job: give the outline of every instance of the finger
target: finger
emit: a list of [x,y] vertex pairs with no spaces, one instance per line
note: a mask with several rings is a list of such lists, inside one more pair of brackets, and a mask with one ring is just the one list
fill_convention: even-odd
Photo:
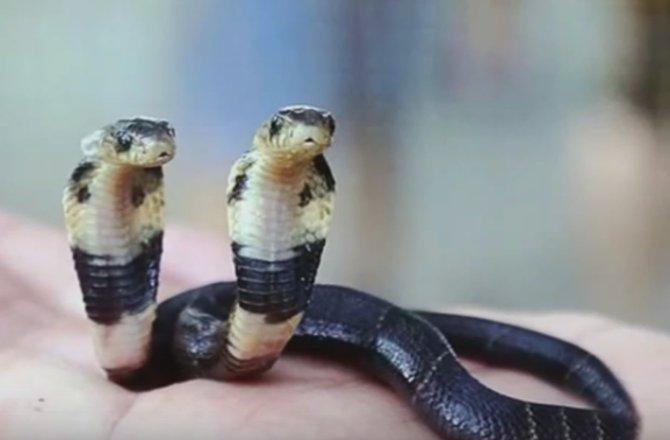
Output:
[[[0,275],[1,279],[11,278],[20,282],[21,288],[0,288],[0,298],[30,297],[33,302],[57,312],[82,317],[83,306],[68,244],[65,229],[45,226],[3,213],[0,217]],[[233,277],[231,258],[228,242],[223,235],[205,231],[195,231],[179,226],[166,228],[161,278],[163,297],[203,284]]]
[[641,438],[657,439],[666,438],[670,428],[667,416],[670,410],[670,383],[667,379],[670,368],[670,336],[643,328],[614,323],[611,327],[599,332],[588,335],[580,341],[580,345],[597,354],[615,373],[619,377],[630,393],[637,406],[642,418],[642,429]]
[[31,301],[56,313],[81,313],[82,308],[80,297],[77,293],[76,280],[64,229],[60,231],[3,213],[0,219],[2,230],[0,237],[0,275],[4,280],[11,279],[13,286],[10,290],[4,289],[3,298],[20,298]]
[[[670,381],[665,380],[670,369],[670,336],[656,331],[626,324],[594,314],[585,314],[573,312],[543,313],[516,313],[469,309],[460,309],[463,314],[484,317],[523,326],[558,337],[576,344],[594,354],[608,365],[630,393],[642,418],[642,438],[662,438],[670,427],[665,416],[670,409]],[[515,385],[521,382],[509,381],[495,373],[488,372],[489,376],[483,374],[483,380],[494,388],[513,395],[519,395]],[[524,393],[528,390],[521,389],[522,397],[532,398]]]
[[64,320],[63,316],[42,305],[32,297],[25,285],[16,277],[0,266],[0,350],[13,345],[17,340],[36,329],[43,328],[50,323]]

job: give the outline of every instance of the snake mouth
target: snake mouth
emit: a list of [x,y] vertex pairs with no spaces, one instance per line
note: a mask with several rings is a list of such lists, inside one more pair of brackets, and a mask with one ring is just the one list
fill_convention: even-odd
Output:
[[159,144],[149,147],[148,155],[150,155],[151,159],[147,161],[147,165],[156,166],[163,165],[173,159],[175,155],[176,146],[172,143],[167,143],[163,142]]
[[330,144],[330,138],[321,139],[317,139],[314,137],[307,137],[302,143],[303,148],[306,148],[310,150],[314,149],[323,148],[327,148]]
[[150,160],[145,162],[140,166],[147,167],[153,167],[165,165],[167,163],[172,160],[173,157],[174,156],[168,153],[161,153],[161,155],[157,156],[154,160]]

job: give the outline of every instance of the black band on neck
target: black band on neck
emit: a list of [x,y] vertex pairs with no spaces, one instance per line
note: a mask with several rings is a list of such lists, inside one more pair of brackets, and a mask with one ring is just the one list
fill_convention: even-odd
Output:
[[109,256],[94,255],[75,247],[72,251],[76,269],[85,304],[88,317],[96,323],[110,325],[118,322],[123,314],[136,314],[142,312],[155,300],[158,284],[160,257],[162,250],[162,233],[158,233],[144,245],[141,253],[128,263],[122,264],[106,264],[105,260],[110,260]]
[[296,256],[292,258],[278,261],[270,261],[240,256],[241,245],[232,243],[237,279],[238,301],[241,308],[250,312],[266,314],[266,322],[271,323],[284,321],[305,309],[309,300],[323,249],[325,245],[325,239],[315,242],[295,247]]

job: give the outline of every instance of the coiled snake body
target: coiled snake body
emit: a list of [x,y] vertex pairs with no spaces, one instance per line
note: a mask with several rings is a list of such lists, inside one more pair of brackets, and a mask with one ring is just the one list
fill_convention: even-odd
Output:
[[[282,109],[257,130],[252,149],[236,163],[230,177],[227,197],[237,281],[204,286],[173,297],[156,307],[155,302],[162,236],[162,175],[159,167],[175,155],[174,131],[166,122],[145,118],[121,120],[83,139],[84,161],[76,168],[65,191],[64,208],[72,250],[88,316],[93,323],[97,359],[113,381],[136,387],[156,386],[197,376],[229,379],[261,373],[270,368],[285,347],[314,353],[338,353],[360,358],[371,371],[405,395],[441,437],[457,439],[607,440],[636,438],[638,418],[630,397],[611,371],[595,357],[572,344],[522,328],[475,318],[404,310],[371,295],[339,286],[313,285],[330,221],[335,183],[323,153],[330,144],[334,129],[334,119],[325,111],[302,105]],[[530,371],[588,399],[596,406],[593,410],[529,403],[499,394],[477,381],[460,365],[452,347],[463,353]]]

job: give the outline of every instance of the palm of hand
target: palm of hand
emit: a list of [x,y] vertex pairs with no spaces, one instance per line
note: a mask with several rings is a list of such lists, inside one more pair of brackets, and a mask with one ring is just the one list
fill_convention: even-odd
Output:
[[[239,439],[276,438],[342,438],[427,439],[435,437],[404,400],[385,385],[346,365],[304,356],[285,355],[264,378],[252,382],[222,383],[205,380],[194,380],[142,393],[131,392],[107,381],[96,364],[64,234],[0,216],[0,335],[0,438],[149,438],[232,438]],[[620,376],[638,404],[643,422],[643,438],[661,439],[670,433],[670,423],[664,415],[669,411],[670,337],[594,316],[560,314],[515,316],[488,313],[490,317],[527,326],[576,342],[600,356]],[[169,230],[166,239],[161,292],[174,292],[231,276],[233,271],[222,275],[220,267],[231,267],[222,240],[187,231]],[[530,400],[577,405],[579,401],[523,374],[468,362],[471,371],[487,384],[504,393]]]

